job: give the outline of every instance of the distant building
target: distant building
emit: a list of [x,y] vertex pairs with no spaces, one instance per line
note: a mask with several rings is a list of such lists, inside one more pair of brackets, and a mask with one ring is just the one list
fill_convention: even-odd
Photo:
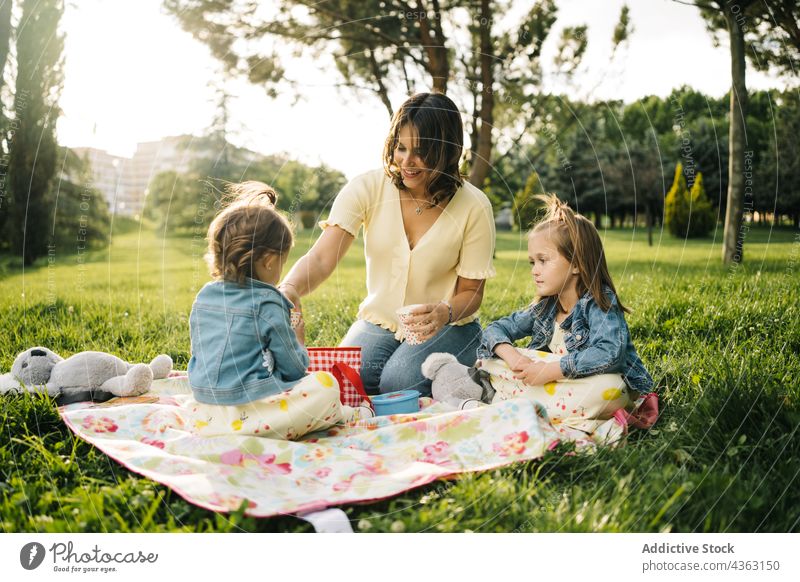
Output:
[[104,194],[111,211],[121,214],[135,213],[128,211],[133,201],[129,197],[123,179],[123,171],[125,163],[129,158],[111,155],[103,150],[92,148],[80,147],[72,148],[73,152],[90,164],[92,172],[93,187]]
[[132,158],[111,155],[105,151],[93,148],[72,148],[75,153],[88,161],[91,167],[94,187],[105,195],[112,213],[127,216],[140,216],[143,209],[147,189],[150,182],[158,173],[171,170],[180,173],[188,172],[194,162],[204,156],[201,149],[192,147],[193,136],[165,137],[158,141],[139,143]]

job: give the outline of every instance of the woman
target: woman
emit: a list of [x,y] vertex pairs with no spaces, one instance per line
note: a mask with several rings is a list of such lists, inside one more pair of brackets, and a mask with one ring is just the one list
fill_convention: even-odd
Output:
[[[427,355],[434,352],[452,352],[463,365],[474,365],[481,332],[476,313],[483,299],[485,279],[495,275],[492,260],[495,242],[494,220],[490,202],[480,190],[463,180],[458,170],[463,146],[463,130],[460,115],[453,101],[441,94],[422,93],[410,97],[394,115],[383,153],[383,168],[363,174],[350,181],[336,197],[328,219],[319,223],[324,231],[311,250],[295,264],[279,288],[295,305],[330,276],[363,225],[368,294],[341,345],[362,347],[362,379],[368,391],[388,392],[411,388],[430,395],[430,380],[423,377],[420,368]],[[408,322],[423,342],[414,346],[406,342],[395,310],[411,304],[420,304]]]

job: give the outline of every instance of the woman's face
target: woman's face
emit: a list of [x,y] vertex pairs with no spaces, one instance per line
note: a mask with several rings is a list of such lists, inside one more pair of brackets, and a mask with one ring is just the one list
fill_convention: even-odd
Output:
[[394,163],[400,170],[403,182],[407,189],[413,193],[424,194],[424,189],[427,179],[427,174],[429,170],[420,154],[417,134],[412,125],[406,124],[399,129],[397,144],[393,156]]

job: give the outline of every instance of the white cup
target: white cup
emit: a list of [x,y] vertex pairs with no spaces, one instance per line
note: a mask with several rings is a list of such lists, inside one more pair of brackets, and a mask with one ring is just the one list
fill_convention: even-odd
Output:
[[419,345],[423,342],[419,334],[415,330],[415,326],[411,326],[407,325],[408,320],[413,316],[412,311],[424,306],[424,304],[413,304],[399,308],[396,312],[398,318],[401,334],[408,345]]

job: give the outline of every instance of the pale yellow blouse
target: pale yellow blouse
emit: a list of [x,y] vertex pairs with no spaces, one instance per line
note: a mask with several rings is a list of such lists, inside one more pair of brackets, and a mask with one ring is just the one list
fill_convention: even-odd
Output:
[[[396,339],[402,340],[395,311],[402,306],[448,300],[453,296],[458,276],[471,279],[487,279],[496,275],[493,263],[495,228],[491,203],[482,191],[465,181],[452,198],[436,221],[411,251],[404,229],[399,192],[381,168],[355,177],[341,191],[335,199],[328,219],[318,223],[322,229],[335,224],[355,237],[363,224],[367,279],[367,296],[360,305],[358,317],[396,333]],[[453,323],[462,326],[478,318],[476,313]]]

